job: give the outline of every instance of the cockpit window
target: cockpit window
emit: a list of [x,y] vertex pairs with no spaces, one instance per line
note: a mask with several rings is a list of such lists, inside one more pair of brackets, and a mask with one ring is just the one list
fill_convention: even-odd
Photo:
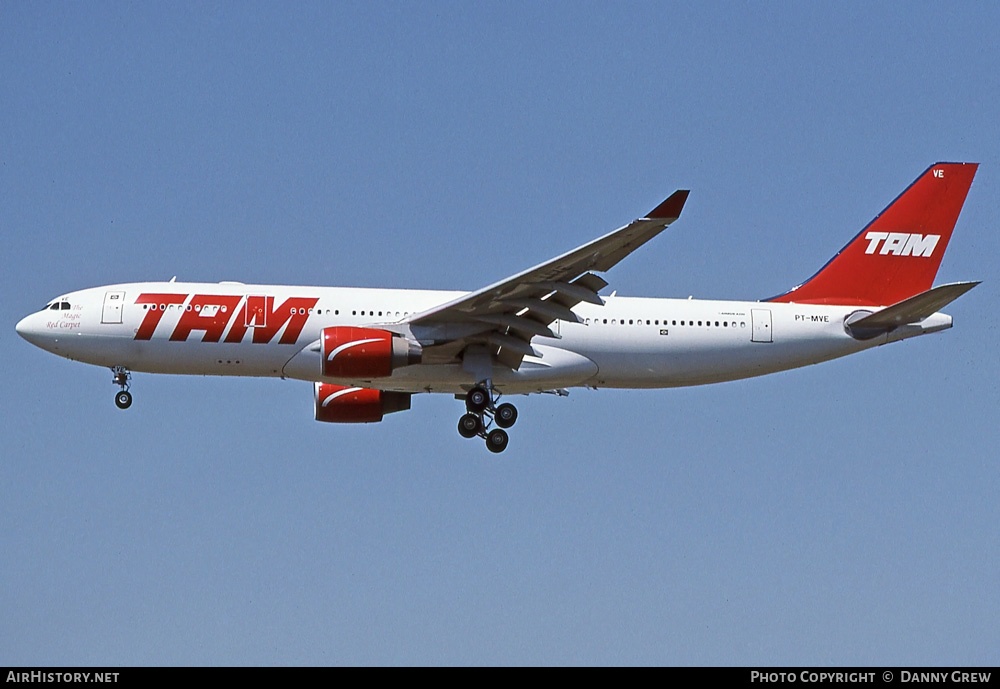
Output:
[[51,310],[59,310],[59,302],[54,302],[56,303],[52,303],[49,307],[46,307]]
[[71,306],[69,302],[61,302],[60,305],[60,309],[63,310],[70,310]]
[[64,301],[58,301],[47,304],[40,310],[71,310],[71,303]]

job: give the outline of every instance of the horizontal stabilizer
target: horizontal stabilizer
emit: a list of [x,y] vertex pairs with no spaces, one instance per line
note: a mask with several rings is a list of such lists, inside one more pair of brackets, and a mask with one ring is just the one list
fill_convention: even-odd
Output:
[[981,283],[976,281],[947,284],[926,291],[850,323],[851,330],[888,330],[903,325],[921,322]]

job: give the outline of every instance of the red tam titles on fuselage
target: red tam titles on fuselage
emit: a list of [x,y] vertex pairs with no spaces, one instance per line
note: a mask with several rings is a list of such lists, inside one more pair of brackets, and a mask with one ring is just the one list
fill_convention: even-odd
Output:
[[289,297],[276,308],[274,296],[210,295],[206,294],[144,293],[137,297],[135,303],[142,306],[147,312],[135,335],[134,340],[151,340],[164,315],[173,307],[179,307],[180,317],[174,325],[169,338],[172,341],[187,341],[192,332],[203,331],[202,342],[220,342],[227,326],[231,326],[224,340],[230,343],[242,342],[247,332],[252,329],[252,344],[269,344],[281,329],[285,328],[279,343],[294,345],[318,300],[314,297]]

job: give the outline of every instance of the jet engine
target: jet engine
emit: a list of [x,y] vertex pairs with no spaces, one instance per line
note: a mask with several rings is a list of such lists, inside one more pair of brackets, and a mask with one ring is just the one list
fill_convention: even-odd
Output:
[[355,327],[329,327],[322,330],[322,375],[326,377],[367,380],[390,376],[393,369],[419,363],[421,359],[421,346],[402,336],[385,330]]
[[315,417],[316,421],[339,423],[372,423],[381,421],[384,414],[410,409],[411,393],[389,392],[371,389],[330,384],[315,383]]

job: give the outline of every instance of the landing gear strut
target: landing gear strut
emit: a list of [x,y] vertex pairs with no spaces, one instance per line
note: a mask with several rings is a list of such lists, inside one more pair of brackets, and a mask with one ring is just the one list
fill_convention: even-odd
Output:
[[[480,437],[485,439],[487,448],[494,453],[501,453],[508,446],[509,436],[504,429],[512,427],[517,418],[517,411],[514,405],[507,403],[496,405],[500,395],[492,386],[491,381],[487,380],[473,387],[466,395],[465,400],[467,412],[459,420],[458,428],[460,435],[466,438]],[[495,423],[497,428],[489,429]]]
[[116,366],[111,369],[113,373],[113,384],[120,386],[121,390],[115,395],[115,404],[120,409],[126,409],[130,407],[132,403],[132,396],[129,391],[131,374],[127,368],[120,366]]

